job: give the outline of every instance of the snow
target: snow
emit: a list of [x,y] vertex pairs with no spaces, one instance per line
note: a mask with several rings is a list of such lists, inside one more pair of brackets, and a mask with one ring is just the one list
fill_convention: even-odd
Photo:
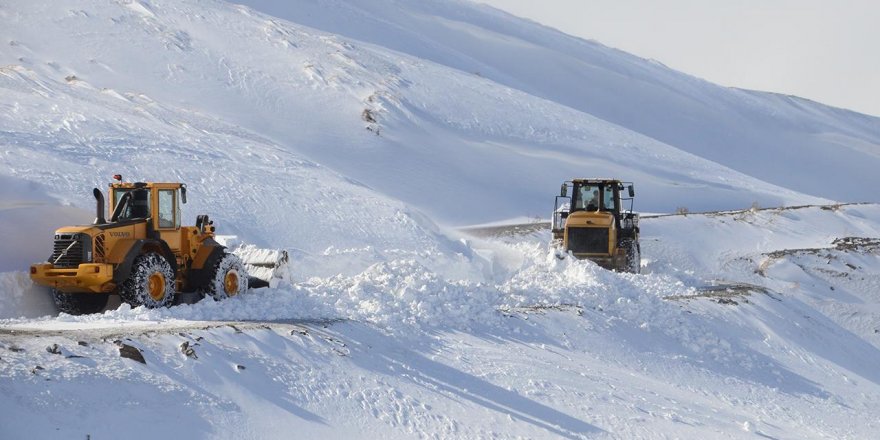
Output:
[[[880,205],[849,205],[832,209],[812,208],[644,218],[645,275],[617,274],[585,261],[558,259],[546,244],[548,233],[518,241],[472,240],[472,246],[493,256],[492,283],[450,278],[406,257],[376,264],[361,273],[283,283],[274,289],[258,289],[222,302],[209,301],[155,310],[123,306],[96,316],[5,320],[0,339],[6,348],[0,370],[5,395],[15,395],[31,410],[50,415],[45,429],[78,429],[77,434],[118,433],[120,428],[99,423],[93,416],[71,421],[62,404],[26,397],[53,390],[59,401],[100,402],[108,392],[121,400],[158,404],[188,421],[168,421],[196,437],[275,438],[292,429],[317,435],[346,435],[362,429],[362,435],[402,437],[653,437],[660,433],[681,438],[722,434],[738,438],[743,427],[770,437],[869,437],[877,427],[874,405],[880,394],[880,379],[872,368],[880,358],[879,245],[834,251],[834,237],[880,235]],[[112,341],[120,338],[144,351],[146,366],[118,358]],[[712,296],[705,286],[717,280],[740,283],[748,288]],[[773,264],[763,264],[766,257],[795,244],[826,249],[776,256]],[[55,343],[84,360],[47,353],[44,347]],[[77,397],[85,380],[106,391]],[[105,415],[127,421],[133,417],[122,405]],[[180,344],[193,343],[197,359],[181,354]],[[8,429],[25,429],[26,421]]]
[[[435,0],[270,2],[65,0],[0,5],[0,55],[0,242],[0,409],[0,438],[152,438],[158,435],[199,438],[357,437],[362,438],[745,438],[869,438],[877,431],[880,394],[880,204],[835,204],[874,200],[880,120],[791,97],[722,88],[642,59],[468,2]],[[115,172],[131,180],[187,182],[184,218],[209,213],[225,244],[246,260],[266,264],[289,260],[267,287],[226,299],[152,310],[113,304],[104,313],[84,316],[59,315],[45,290],[30,283],[26,266],[45,259],[54,228],[93,220],[92,187],[104,188]],[[588,261],[558,258],[545,228],[493,237],[466,235],[453,225],[498,226],[547,216],[561,181],[602,174],[636,182],[637,211],[692,213],[642,217],[642,275],[609,272]],[[119,356],[123,344],[141,351],[146,364]]]
[[7,252],[0,254],[0,271],[25,270],[31,262],[45,260],[51,252],[43,243],[34,243],[33,237],[50,237],[58,226],[57,222],[58,218],[69,218],[76,223],[89,223],[95,218],[94,210],[90,213],[84,210],[73,207],[47,194],[47,189],[38,183],[0,175],[0,242],[8,249],[16,249],[15,253]]

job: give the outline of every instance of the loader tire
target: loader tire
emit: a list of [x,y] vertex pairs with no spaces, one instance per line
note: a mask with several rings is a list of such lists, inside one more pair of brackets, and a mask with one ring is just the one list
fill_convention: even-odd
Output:
[[167,307],[173,305],[175,294],[175,279],[173,270],[167,260],[159,254],[154,252],[148,252],[137,257],[132,265],[131,276],[121,284],[119,291],[122,300],[134,307],[142,305],[148,308]]
[[640,246],[638,242],[633,240],[624,240],[622,245],[626,251],[625,271],[631,273],[639,274],[641,270]]
[[249,286],[248,278],[248,274],[242,262],[236,255],[226,253],[214,265],[209,281],[203,289],[203,294],[207,297],[209,296],[219,301],[246,292]]
[[106,307],[109,298],[109,294],[97,293],[67,293],[52,289],[51,293],[54,301],[60,312],[66,313],[72,315],[81,315],[101,312]]

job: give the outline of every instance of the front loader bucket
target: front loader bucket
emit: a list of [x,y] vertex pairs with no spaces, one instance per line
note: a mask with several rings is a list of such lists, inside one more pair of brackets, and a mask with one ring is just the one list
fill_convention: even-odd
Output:
[[251,288],[269,287],[275,287],[279,281],[286,276],[288,263],[289,259],[287,251],[282,249],[261,249],[251,246],[244,246],[232,251],[232,253],[238,256],[244,264],[249,276],[249,284]]
[[239,257],[248,273],[249,288],[276,287],[279,281],[287,277],[289,256],[287,251],[283,249],[271,249],[259,248],[253,245],[244,244],[235,236],[216,236],[217,241],[226,246],[229,252]]

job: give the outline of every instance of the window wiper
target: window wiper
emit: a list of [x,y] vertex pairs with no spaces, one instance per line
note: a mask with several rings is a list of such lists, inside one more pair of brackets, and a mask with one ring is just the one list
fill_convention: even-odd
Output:
[[121,198],[116,207],[111,218],[111,222],[117,222],[119,217],[128,203],[132,197],[131,192],[126,192]]

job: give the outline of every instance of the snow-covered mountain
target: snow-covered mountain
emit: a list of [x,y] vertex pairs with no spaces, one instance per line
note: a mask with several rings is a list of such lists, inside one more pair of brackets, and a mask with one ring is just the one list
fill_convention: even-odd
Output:
[[[880,212],[877,205],[837,205],[832,202],[874,201],[880,155],[880,120],[801,99],[720,87],[594,42],[581,40],[478,4],[456,0],[314,0],[290,2],[193,0],[64,0],[48,2],[0,1],[0,243],[0,411],[0,438],[114,437],[287,438],[294,432],[307,437],[612,438],[694,437],[866,438],[878,428],[880,299]],[[121,308],[86,317],[58,316],[46,292],[30,284],[25,267],[45,258],[55,226],[89,221],[95,214],[90,187],[103,187],[115,172],[131,180],[186,181],[190,194],[184,217],[210,213],[220,232],[260,246],[285,248],[292,258],[286,282],[226,301],[152,310]],[[547,232],[507,239],[463,237],[445,227],[547,215],[562,180],[600,175],[635,181],[638,209],[664,212],[823,204],[819,207],[647,218],[643,226],[644,275],[616,274],[584,261],[558,260],[547,248]],[[123,346],[137,347],[146,364],[118,357]]]
[[[838,200],[878,201],[877,196],[866,182],[880,182],[875,174],[880,162],[880,119],[841,109],[833,108],[796,97],[720,87],[647,60],[589,41],[585,41],[481,5],[462,0],[433,0],[410,2],[392,0],[358,1],[276,2],[269,0],[242,0],[255,9],[314,28],[386,47],[465,72],[473,73],[512,88],[598,118],[759,179],[808,194]],[[587,138],[571,144],[586,157],[594,155],[592,148],[605,142]],[[700,209],[724,206],[724,202],[701,197]],[[638,169],[640,164],[626,163],[630,158],[622,157],[617,170]],[[680,198],[658,192],[653,199]],[[582,167],[603,169],[605,164],[587,164]],[[654,205],[648,209],[670,209],[663,205]],[[601,136],[618,145],[613,136]],[[816,176],[835,180],[835,185]],[[695,195],[685,195],[689,202]]]
[[[315,162],[418,208],[444,222],[475,223],[520,216],[546,215],[547,205],[562,178],[603,173],[639,182],[642,208],[653,211],[722,209],[816,202],[815,196],[855,202],[875,199],[866,185],[878,163],[878,120],[805,103],[794,107],[777,97],[721,88],[597,44],[578,40],[480,6],[455,2],[306,2],[284,6],[277,19],[250,8],[223,3],[137,2],[97,3],[78,1],[68,3],[6,6],[3,10],[7,88],[29,95],[30,112],[7,108],[6,132],[52,135],[52,141],[84,146],[78,165],[89,159],[101,139],[62,139],[53,132],[85,117],[90,100],[110,109],[101,131],[126,132],[143,117],[153,119],[140,138],[106,138],[149,149],[142,137],[174,139],[167,147],[192,140],[219,152],[226,145],[246,145],[254,140],[216,138],[201,118],[212,119],[243,136],[257,137],[287,157]],[[273,156],[254,151],[249,158],[274,162]],[[837,183],[815,182],[820,170]],[[91,166],[96,180],[108,174]],[[34,90],[53,94],[40,99]],[[188,163],[173,168],[182,174]],[[6,143],[22,143],[20,135]],[[11,161],[10,170],[24,167]],[[119,170],[118,160],[107,167]],[[29,180],[47,180],[35,174]]]

